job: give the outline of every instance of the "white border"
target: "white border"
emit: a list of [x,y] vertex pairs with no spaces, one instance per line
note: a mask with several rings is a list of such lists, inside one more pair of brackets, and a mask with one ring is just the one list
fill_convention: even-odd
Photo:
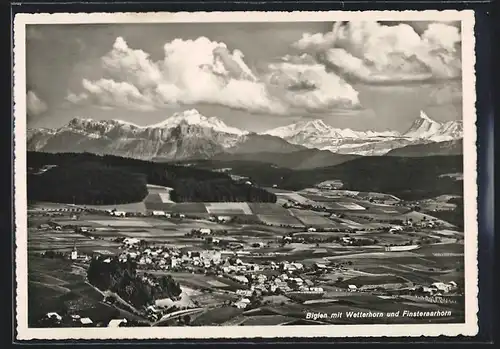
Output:
[[[14,21],[14,143],[14,147],[16,250],[16,316],[18,340],[43,339],[61,340],[66,339],[205,339],[213,338],[346,337],[459,336],[472,336],[477,334],[478,291],[477,244],[478,227],[477,220],[477,175],[475,89],[474,12],[470,10],[460,11],[429,11],[361,11],[357,12],[341,11],[319,12],[214,12],[176,13],[135,13],[21,14],[16,14]],[[465,211],[465,273],[466,277],[465,296],[465,308],[466,322],[461,324],[365,325],[278,326],[192,327],[159,328],[151,327],[129,328],[74,328],[42,329],[28,328],[27,315],[27,213],[26,162],[26,94],[25,25],[30,24],[150,23],[215,22],[307,22],[324,21],[331,22],[338,20],[346,21],[365,20],[462,21],[462,55],[464,135],[464,185]]]

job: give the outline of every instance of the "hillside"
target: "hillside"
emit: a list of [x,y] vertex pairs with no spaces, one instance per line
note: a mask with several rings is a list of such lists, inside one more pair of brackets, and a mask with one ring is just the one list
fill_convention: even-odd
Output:
[[220,154],[212,157],[212,160],[227,161],[250,161],[267,163],[277,165],[275,166],[292,169],[310,169],[337,165],[359,157],[358,155],[342,154],[337,154],[325,150],[307,149],[297,151],[284,153],[270,152],[264,152],[241,154]]
[[409,145],[404,147],[391,150],[385,155],[390,156],[419,157],[422,156],[450,155],[463,155],[463,139],[458,140],[447,141],[441,142],[434,142],[425,144],[421,144]]
[[[230,178],[227,174],[189,167],[113,156],[102,156],[86,153],[60,153],[56,154],[35,152],[28,152],[27,160],[28,164],[28,199],[32,200],[84,204],[106,204],[127,203],[142,200],[146,194],[146,183],[165,186],[173,188],[172,197],[173,201],[216,202],[276,202],[276,196],[262,189],[236,182]],[[48,165],[56,165],[50,168],[42,169]]]
[[312,170],[296,171],[284,177],[280,184],[282,188],[295,190],[302,189],[327,180],[338,179],[344,183],[344,189],[381,192],[392,194],[404,199],[413,200],[439,196],[443,194],[462,195],[463,191],[463,181],[447,176],[439,176],[443,174],[463,172],[463,156],[398,157],[394,156],[380,156],[378,157],[362,157],[336,166]]

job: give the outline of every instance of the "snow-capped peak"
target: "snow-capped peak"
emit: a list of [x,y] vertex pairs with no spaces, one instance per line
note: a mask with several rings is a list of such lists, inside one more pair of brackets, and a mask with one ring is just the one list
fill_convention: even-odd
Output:
[[404,134],[405,137],[421,139],[430,137],[438,132],[442,125],[438,122],[431,119],[425,112],[421,111],[419,117],[414,121],[410,127]]
[[424,120],[428,121],[433,122],[433,121],[425,112],[421,110],[420,113],[419,117]]
[[425,139],[438,142],[451,140],[461,138],[463,137],[463,129],[461,121],[450,121],[443,123],[438,122],[430,118],[425,112],[421,111],[419,117],[417,117],[409,129],[403,135],[404,137],[414,139]]
[[215,130],[214,131],[237,135],[244,135],[248,133],[237,128],[231,127],[227,125],[222,121],[215,117],[206,117],[202,115],[194,109],[193,109],[175,113],[171,116],[161,122],[145,126],[140,126],[136,124],[118,119],[108,120],[95,120],[87,118],[74,118],[69,122],[68,127],[79,129],[91,129],[106,130],[106,132],[118,126],[136,129],[148,129],[161,128],[166,129],[175,128],[181,124],[194,125]]
[[292,124],[275,128],[264,132],[261,134],[266,134],[283,138],[290,137],[302,132],[315,133],[323,134],[329,132],[333,129],[324,123],[324,121],[320,119],[308,121],[302,121]]
[[216,131],[221,132],[232,134],[241,135],[247,134],[248,132],[240,130],[240,129],[228,126],[222,121],[215,117],[206,117],[202,115],[195,109],[191,109],[180,112],[175,113],[170,117],[159,123],[147,126],[147,128],[173,128],[183,123],[190,125],[195,125],[203,127],[212,129]]

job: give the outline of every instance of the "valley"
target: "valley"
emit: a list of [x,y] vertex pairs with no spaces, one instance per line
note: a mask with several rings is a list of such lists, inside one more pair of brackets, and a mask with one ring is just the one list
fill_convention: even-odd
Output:
[[[347,312],[377,312],[382,314],[384,323],[425,323],[429,319],[416,316],[388,316],[393,312],[428,312],[439,314],[433,321],[455,323],[464,320],[464,229],[439,217],[438,212],[454,210],[462,195],[458,185],[449,196],[436,194],[449,190],[440,180],[461,181],[447,174],[461,172],[459,159],[444,157],[434,158],[360,157],[335,166],[311,170],[297,170],[272,166],[264,162],[214,161],[161,163],[87,154],[54,154],[30,153],[28,159],[33,174],[27,180],[47,176],[58,168],[70,168],[75,164],[105,164],[116,171],[126,169],[130,175],[141,173],[146,193],[138,201],[101,204],[87,201],[62,203],[31,199],[28,209],[28,227],[30,327],[47,327],[111,326],[117,322],[124,326],[205,326],[375,323],[377,318],[348,318]],[[201,183],[208,178],[268,193],[251,201],[242,198],[231,201],[199,196],[201,201],[179,200],[177,176],[194,178],[192,183]],[[330,319],[308,319],[306,314],[317,311],[344,314]],[[106,276],[110,267],[124,269],[110,278]],[[90,266],[99,271],[103,277],[88,276]],[[398,185],[391,175],[391,165],[402,180]],[[178,285],[180,293],[171,293],[168,281]],[[165,170],[171,175],[164,180],[154,175]],[[427,192],[414,199],[420,184]],[[66,197],[75,193],[72,186],[65,186]],[[294,183],[299,189],[286,189],[286,183]],[[59,317],[46,318],[48,313],[56,313]],[[89,191],[103,190],[93,184]],[[351,179],[359,171],[360,181]],[[370,189],[355,190],[354,185]],[[148,183],[151,178],[156,178],[155,184]]]

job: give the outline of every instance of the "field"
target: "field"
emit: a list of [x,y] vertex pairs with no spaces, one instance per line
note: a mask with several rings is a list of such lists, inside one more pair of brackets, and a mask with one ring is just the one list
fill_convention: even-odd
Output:
[[110,318],[117,315],[118,310],[102,303],[104,296],[89,285],[84,282],[85,270],[66,261],[54,260],[32,256],[29,256],[28,265],[28,294],[29,304],[28,319],[31,326],[36,325],[35,321],[47,313],[53,311],[61,313],[68,311],[91,317],[95,322],[106,321]]
[[281,225],[285,226],[304,227],[304,224],[299,220],[295,217],[289,214],[287,215],[279,215],[263,214],[259,214],[258,217],[263,223],[271,225],[281,226]]
[[327,226],[325,227],[331,226],[331,220],[319,214],[312,211],[293,209],[289,209],[292,215],[302,222],[304,224],[308,226]]

